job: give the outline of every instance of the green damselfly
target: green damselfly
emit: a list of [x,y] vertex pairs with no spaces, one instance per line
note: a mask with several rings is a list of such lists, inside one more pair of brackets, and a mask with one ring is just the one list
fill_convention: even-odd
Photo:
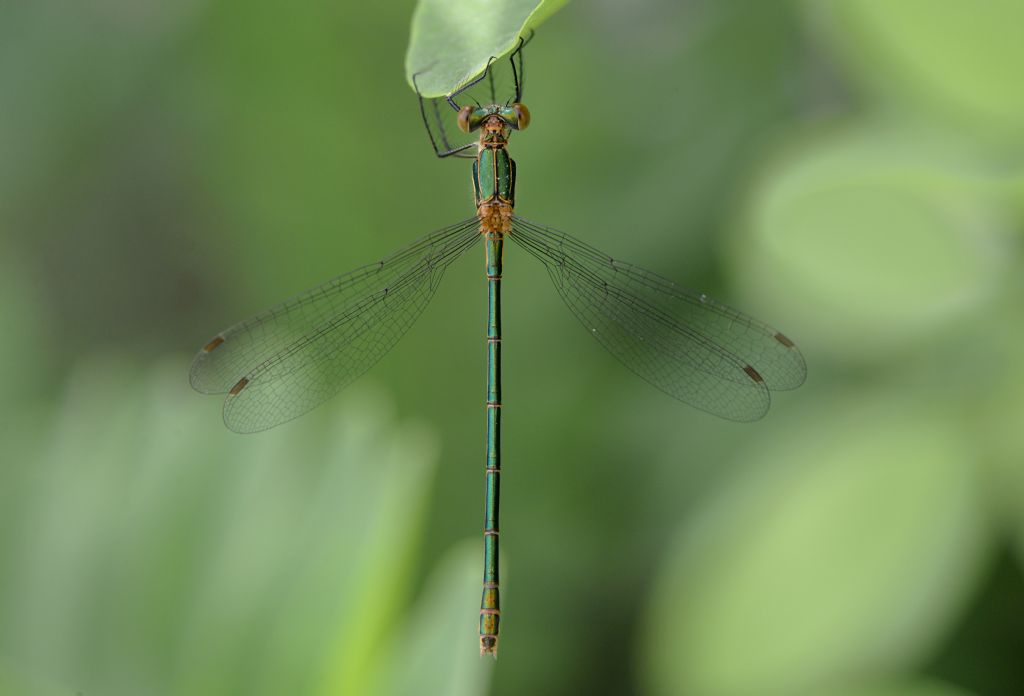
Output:
[[[200,392],[226,394],[223,413],[227,427],[242,434],[265,430],[307,413],[364,373],[397,343],[426,307],[448,266],[483,238],[488,290],[484,558],[484,579],[479,624],[481,654],[496,654],[500,620],[498,555],[501,398],[501,285],[504,239],[510,239],[543,264],[562,299],[591,335],[633,372],[676,399],[726,419],[752,422],[768,412],[771,391],[797,388],[807,375],[804,360],[792,341],[769,326],[698,293],[688,291],[650,271],[615,259],[567,234],[514,215],[516,167],[507,150],[509,135],[528,126],[531,115],[523,104],[523,41],[506,61],[492,61],[476,79],[445,98],[420,98],[421,114],[436,155],[472,158],[476,215],[432,233],[379,261],[326,282],[218,334],[201,349],[191,366],[191,385]],[[511,74],[511,84],[503,90],[499,72]]]

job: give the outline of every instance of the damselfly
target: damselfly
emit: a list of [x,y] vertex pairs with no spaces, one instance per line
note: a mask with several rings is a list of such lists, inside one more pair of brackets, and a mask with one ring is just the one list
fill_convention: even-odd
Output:
[[[527,128],[531,115],[523,103],[523,42],[503,61],[491,61],[478,78],[445,98],[420,98],[421,115],[437,157],[471,157],[476,215],[430,234],[382,260],[326,282],[218,334],[201,349],[191,367],[191,385],[200,392],[226,394],[223,410],[224,422],[232,430],[246,434],[267,429],[307,413],[364,373],[394,346],[424,310],[448,266],[480,240],[484,241],[488,296],[484,556],[484,574],[479,626],[481,654],[496,654],[500,617],[498,560],[501,396],[501,317],[500,286],[503,270],[503,242],[507,237],[543,264],[562,299],[591,335],[633,372],[674,398],[723,418],[739,421],[757,420],[768,411],[771,391],[793,389],[803,383],[807,368],[793,341],[775,329],[699,293],[690,292],[652,272],[618,260],[569,235],[514,215],[516,166],[506,150],[510,133]],[[506,96],[500,73],[511,74]]]

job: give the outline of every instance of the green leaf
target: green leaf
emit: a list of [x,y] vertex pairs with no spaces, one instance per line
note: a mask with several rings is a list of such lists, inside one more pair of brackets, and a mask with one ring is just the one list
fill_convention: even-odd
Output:
[[406,61],[406,77],[411,87],[414,74],[421,94],[426,97],[437,97],[449,94],[483,71],[491,57],[499,58],[512,50],[519,41],[565,4],[567,0],[420,0],[414,12]]
[[838,685],[905,672],[924,662],[950,629],[977,582],[985,559],[989,530],[975,456],[955,417],[936,407],[885,390],[846,402],[816,404],[815,410],[776,428],[772,438],[749,453],[740,477],[700,510],[672,550],[651,599],[647,651],[655,694],[699,693],[708,696],[832,693]]

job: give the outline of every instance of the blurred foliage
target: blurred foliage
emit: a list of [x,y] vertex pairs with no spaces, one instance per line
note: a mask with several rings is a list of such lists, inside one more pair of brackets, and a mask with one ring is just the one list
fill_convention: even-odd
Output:
[[511,248],[506,259],[503,550],[512,560],[499,663],[475,657],[482,469],[485,294],[478,262],[454,266],[422,320],[372,375],[331,405],[268,434],[238,438],[222,429],[217,402],[187,391],[187,355],[220,327],[468,214],[469,166],[434,159],[402,70],[414,4],[193,0],[0,3],[0,309],[6,336],[0,343],[0,689],[3,693],[588,694],[1013,696],[1021,691],[1024,595],[1024,390],[1021,232],[1024,210],[1021,3],[1005,0],[968,4],[719,0],[572,3],[546,21],[526,53],[530,131],[513,138],[519,210],[772,322],[804,348],[811,378],[756,425],[732,425],[680,406],[620,369],[556,302],[544,271]]
[[[83,693],[134,694],[416,693],[409,681],[436,684],[438,693],[480,694],[489,665],[477,659],[471,626],[460,626],[464,640],[436,641],[437,635],[422,630],[423,615],[435,626],[456,625],[473,610],[476,585],[477,558],[457,549],[419,605],[408,607],[408,577],[418,546],[436,455],[436,440],[421,428],[392,426],[381,396],[364,388],[306,425],[238,444],[220,428],[207,409],[196,409],[180,378],[181,361],[173,361],[140,378],[116,365],[87,365],[74,374],[46,433],[33,433],[32,442],[44,442],[27,469],[5,469],[4,489],[21,493],[4,508],[4,529],[32,530],[10,538],[3,561],[3,654],[27,676],[57,681]],[[430,663],[419,662],[414,676],[396,655],[430,653]]]
[[[740,478],[686,526],[651,600],[652,621],[649,653],[659,693],[829,693],[836,681],[912,668],[933,650],[938,636],[944,635],[963,608],[987,552],[983,499],[968,447],[955,420],[934,404],[908,402],[897,390],[832,401],[829,411],[787,414],[777,431],[745,456]],[[856,527],[848,520],[865,517]]]
[[411,87],[415,75],[417,88],[424,97],[437,97],[449,94],[481,73],[493,58],[499,58],[515,48],[521,38],[526,38],[545,20],[569,0],[465,0],[455,3],[444,0],[419,0],[414,11],[406,60],[406,77]]

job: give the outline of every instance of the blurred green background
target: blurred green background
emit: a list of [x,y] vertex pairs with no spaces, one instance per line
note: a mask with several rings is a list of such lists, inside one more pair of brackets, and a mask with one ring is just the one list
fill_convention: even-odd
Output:
[[511,144],[519,166],[518,210],[768,320],[799,342],[811,377],[758,424],[733,425],[676,403],[619,367],[561,306],[543,270],[513,246],[506,255],[502,644],[500,661],[479,660],[475,635],[481,561],[485,296],[479,256],[454,266],[422,319],[374,371],[325,408],[264,435],[235,436],[221,426],[219,401],[189,391],[186,372],[193,351],[222,327],[472,212],[468,164],[434,159],[402,71],[413,0],[375,3],[212,0],[47,0],[0,3],[0,673],[0,692],[19,695],[258,694],[553,694],[947,696],[1020,694],[1024,689],[1024,329],[1021,234],[1024,217],[1024,5],[1017,0],[977,3],[713,0],[571,3],[542,27],[526,55],[532,127]]

